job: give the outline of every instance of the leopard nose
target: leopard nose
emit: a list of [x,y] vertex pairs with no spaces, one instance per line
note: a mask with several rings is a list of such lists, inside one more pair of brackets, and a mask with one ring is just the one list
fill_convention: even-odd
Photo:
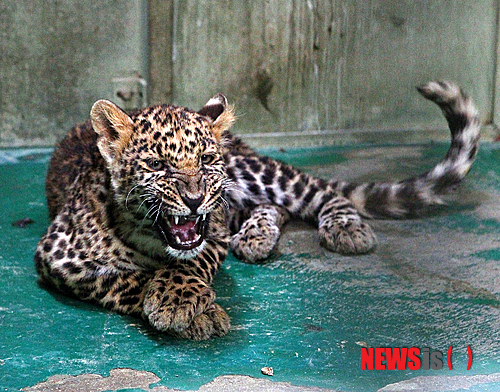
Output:
[[197,214],[197,210],[199,206],[200,206],[204,199],[203,195],[199,196],[201,197],[195,198],[190,198],[185,196],[181,196],[182,199],[186,206],[191,210],[193,214]]

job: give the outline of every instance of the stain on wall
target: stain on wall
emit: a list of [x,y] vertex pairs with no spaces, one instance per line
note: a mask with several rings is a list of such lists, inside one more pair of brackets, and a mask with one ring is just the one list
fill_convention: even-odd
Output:
[[175,0],[176,7],[174,39],[174,98],[176,102],[197,107],[202,105],[207,96],[222,91],[234,102],[241,115],[236,125],[239,132],[247,133],[302,132],[315,130],[350,129],[420,129],[424,127],[444,127],[438,111],[415,92],[414,87],[433,79],[446,79],[456,81],[474,97],[485,119],[491,120],[494,89],[497,2],[493,0],[466,1],[430,0],[336,0],[332,1],[288,0],[221,1],[215,0]]

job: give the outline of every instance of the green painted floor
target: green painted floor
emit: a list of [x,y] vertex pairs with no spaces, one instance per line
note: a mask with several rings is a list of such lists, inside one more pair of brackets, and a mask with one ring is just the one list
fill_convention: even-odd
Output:
[[[44,290],[38,286],[33,261],[34,248],[48,224],[43,182],[51,150],[0,150],[0,391],[12,391],[38,384],[55,375],[92,373],[107,376],[114,368],[128,368],[155,373],[161,381],[151,386],[196,390],[220,375],[246,375],[301,386],[313,386],[342,391],[406,391],[421,383],[440,391],[500,391],[500,145],[484,143],[469,177],[450,198],[450,205],[431,217],[404,221],[371,221],[379,240],[379,248],[373,255],[342,257],[318,247],[314,231],[302,224],[290,225],[279,243],[279,256],[263,265],[247,265],[229,256],[215,282],[219,303],[227,309],[234,327],[226,337],[203,342],[177,340],[154,332],[139,320],[118,315]],[[447,144],[335,147],[284,151],[270,150],[264,152],[321,176],[358,180],[395,178],[401,179],[429,168],[445,154]],[[442,352],[444,361],[449,346],[453,347],[453,371],[445,363],[441,370],[360,370],[360,351],[364,347],[429,347]],[[266,365],[274,368],[273,378],[263,376],[259,370]],[[467,345],[473,350],[472,370],[467,371]],[[11,223],[27,217],[34,222],[22,228]]]

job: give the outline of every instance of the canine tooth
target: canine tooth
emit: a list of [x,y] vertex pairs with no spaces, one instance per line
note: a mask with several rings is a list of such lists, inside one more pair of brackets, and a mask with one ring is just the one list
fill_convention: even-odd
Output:
[[179,223],[179,216],[175,215],[174,218],[175,225],[178,225]]
[[202,216],[202,220],[205,221],[206,219],[206,215],[208,214],[203,214]]

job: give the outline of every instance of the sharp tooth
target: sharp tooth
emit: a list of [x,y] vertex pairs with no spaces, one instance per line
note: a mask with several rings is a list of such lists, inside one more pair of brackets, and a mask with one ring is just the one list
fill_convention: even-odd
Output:
[[208,214],[203,214],[202,219],[204,222],[206,219],[206,215]]
[[175,225],[178,225],[179,223],[179,216],[175,215],[174,218]]
[[177,243],[177,244],[181,244],[181,241],[179,237],[175,237],[175,239]]

